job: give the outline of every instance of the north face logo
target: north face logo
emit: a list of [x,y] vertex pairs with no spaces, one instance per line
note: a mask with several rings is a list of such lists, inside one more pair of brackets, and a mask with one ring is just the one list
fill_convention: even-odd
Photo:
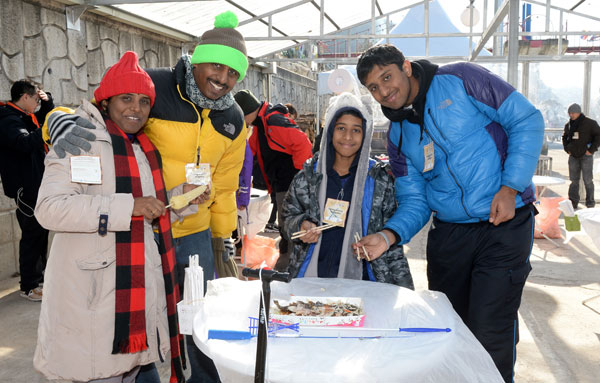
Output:
[[228,134],[233,135],[235,134],[235,127],[232,123],[228,123],[223,125],[223,128]]
[[449,99],[445,99],[438,105],[438,109],[444,109],[448,107],[452,104],[452,101]]

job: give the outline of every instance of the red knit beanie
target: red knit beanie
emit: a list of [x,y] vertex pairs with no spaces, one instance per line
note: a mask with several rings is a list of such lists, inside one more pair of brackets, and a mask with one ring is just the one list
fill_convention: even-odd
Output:
[[95,90],[94,94],[97,104],[106,99],[115,95],[127,93],[134,93],[147,95],[151,101],[152,106],[155,100],[155,89],[153,81],[150,77],[138,64],[138,57],[136,53],[132,51],[126,51],[119,61],[108,70],[101,81],[99,87]]

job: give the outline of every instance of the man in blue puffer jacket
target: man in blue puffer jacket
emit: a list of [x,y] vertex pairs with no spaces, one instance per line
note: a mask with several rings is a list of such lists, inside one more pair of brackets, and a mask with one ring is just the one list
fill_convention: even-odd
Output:
[[399,50],[391,45],[378,45],[361,54],[357,67],[358,77],[382,107],[383,112],[391,122],[388,134],[388,152],[396,180],[396,196],[399,206],[393,217],[388,220],[381,235],[366,236],[359,243],[365,245],[371,258],[377,257],[391,245],[407,243],[427,222],[433,212],[433,222],[428,237],[427,252],[429,289],[444,292],[459,315],[490,354],[506,382],[512,382],[518,335],[518,310],[524,285],[531,268],[529,261],[533,239],[535,189],[531,181],[541,149],[544,130],[543,116],[527,99],[507,83],[484,68],[470,63],[455,63],[439,67],[425,60],[410,63]]

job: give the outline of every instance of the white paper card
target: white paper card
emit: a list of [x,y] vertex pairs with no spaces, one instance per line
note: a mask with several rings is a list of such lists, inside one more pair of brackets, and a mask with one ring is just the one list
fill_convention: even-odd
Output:
[[425,145],[424,150],[424,167],[423,172],[427,172],[432,170],[434,168],[435,160],[434,151],[434,147],[433,142],[428,143],[430,144]]
[[100,156],[74,156],[70,158],[71,181],[75,183],[94,184],[102,184],[102,178],[100,160]]
[[211,181],[210,163],[201,163],[197,166],[193,163],[189,163],[185,165],[186,175],[186,181],[188,184],[199,185],[210,185]]
[[330,198],[328,198],[325,207],[322,222],[329,224],[333,224],[339,226],[344,227],[346,217],[349,205],[348,201],[339,200]]

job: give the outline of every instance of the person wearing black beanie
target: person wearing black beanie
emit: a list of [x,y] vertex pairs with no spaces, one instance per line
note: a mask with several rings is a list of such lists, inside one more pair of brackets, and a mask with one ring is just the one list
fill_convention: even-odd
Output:
[[568,193],[569,199],[576,210],[580,199],[579,189],[581,176],[583,177],[586,193],[586,208],[592,208],[595,206],[593,175],[593,157],[595,153],[600,145],[600,128],[597,122],[587,117],[583,114],[579,104],[575,103],[569,106],[568,111],[570,119],[565,126],[562,140],[564,149],[569,155],[568,163],[569,167],[569,177],[571,182]]
[[280,256],[274,268],[282,272],[287,269],[289,261],[288,246],[288,239],[284,235],[282,230],[284,222],[281,212],[283,200],[293,178],[300,169],[306,160],[312,158],[312,146],[308,138],[289,117],[287,108],[281,104],[272,105],[268,102],[260,102],[249,90],[245,89],[237,92],[234,96],[237,103],[243,111],[246,125],[253,125],[252,131],[249,142],[253,155],[256,156],[260,170],[263,175],[269,193],[275,194],[278,217],[279,232],[282,237],[279,246]]

